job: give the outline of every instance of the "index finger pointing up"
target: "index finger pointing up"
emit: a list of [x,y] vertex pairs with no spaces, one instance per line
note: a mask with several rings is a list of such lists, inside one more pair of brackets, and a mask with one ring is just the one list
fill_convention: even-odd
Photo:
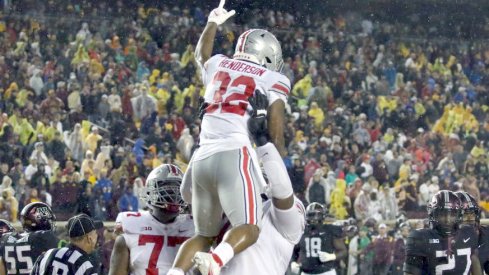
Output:
[[226,0],[220,0],[220,2],[218,8],[221,9],[224,7],[225,1]]

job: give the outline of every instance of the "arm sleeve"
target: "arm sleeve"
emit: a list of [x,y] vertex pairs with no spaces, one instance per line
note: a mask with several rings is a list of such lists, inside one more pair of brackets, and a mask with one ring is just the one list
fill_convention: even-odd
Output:
[[268,89],[267,94],[268,99],[269,101],[269,105],[273,104],[276,100],[281,100],[287,103],[287,100],[290,93],[290,80],[285,76],[281,74],[276,74],[271,80],[270,78],[270,83],[272,83]]
[[294,197],[294,202],[293,206],[289,209],[285,210],[277,209],[272,204],[271,209],[271,213],[272,221],[276,228],[283,237],[293,244],[297,244],[300,240],[305,228],[305,212],[304,207],[301,201]]
[[426,265],[426,258],[424,250],[422,237],[420,232],[414,229],[410,234],[407,240],[406,245],[406,258],[403,270],[408,273],[413,274],[419,274],[420,270],[424,269]]
[[279,199],[284,199],[290,197],[293,193],[292,184],[286,168],[284,163],[278,151],[274,145],[270,142],[266,144],[257,148],[256,151],[259,158],[262,161],[265,172],[269,181],[270,188],[271,192],[271,197]]

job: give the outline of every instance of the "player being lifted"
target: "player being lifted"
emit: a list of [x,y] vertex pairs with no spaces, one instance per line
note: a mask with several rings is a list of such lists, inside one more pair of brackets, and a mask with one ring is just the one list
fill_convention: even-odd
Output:
[[[278,151],[272,143],[267,142],[266,109],[269,105],[265,95],[258,93],[249,99],[254,109],[253,115],[248,121],[251,134],[258,141],[256,150],[259,159],[262,163],[264,171],[268,179],[267,191],[264,197],[262,225],[260,234],[257,242],[229,261],[221,270],[221,275],[247,274],[260,275],[284,275],[294,249],[294,245],[298,243],[304,230],[305,219],[304,214],[304,206],[293,194],[291,182],[282,159]],[[182,189],[182,194],[185,200],[191,200],[190,187],[191,183],[185,180]]]
[[180,187],[182,179],[182,172],[177,166],[170,164],[163,164],[151,171],[146,180],[145,194],[142,196],[151,210],[138,212],[121,212],[116,219],[116,233],[122,234],[116,238],[112,254],[109,274],[118,275],[132,274],[136,275],[155,274],[166,274],[170,268],[180,245],[194,234],[194,226],[190,216],[185,214],[180,214],[184,203],[180,194]]
[[[261,188],[265,185],[249,135],[247,124],[252,109],[247,100],[257,89],[265,93],[269,101],[268,111],[269,137],[281,153],[285,152],[283,135],[285,103],[290,89],[290,81],[280,73],[283,63],[281,47],[274,35],[267,31],[259,29],[252,29],[243,33],[238,39],[233,58],[220,55],[211,56],[217,28],[236,12],[224,10],[224,0],[220,1],[219,7],[211,11],[205,28],[196,47],[195,57],[202,70],[202,77],[206,90],[204,98],[207,105],[203,118],[200,136],[200,147],[194,154],[185,177],[191,177],[193,193],[192,208],[196,230],[196,235],[182,246],[174,265],[173,274],[182,274],[182,270],[188,270],[192,265],[192,256],[200,271],[205,275],[209,273],[218,274],[221,267],[237,254],[254,244],[259,236],[259,226],[262,215],[262,205],[260,197]],[[207,251],[220,229],[220,223],[223,211],[231,222],[232,228],[212,253],[195,252]]]
[[455,275],[467,274],[477,275],[482,274],[477,252],[478,244],[478,236],[472,227],[460,226],[462,222],[462,207],[461,202],[455,193],[445,190],[441,190],[432,197],[428,204],[428,213],[431,228],[415,230],[411,232],[407,240],[406,249],[406,261],[404,265],[404,275],[432,274]]

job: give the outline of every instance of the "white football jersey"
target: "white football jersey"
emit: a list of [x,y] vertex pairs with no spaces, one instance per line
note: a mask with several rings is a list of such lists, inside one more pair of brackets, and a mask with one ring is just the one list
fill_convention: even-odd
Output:
[[131,274],[136,275],[156,274],[165,275],[171,267],[181,244],[194,235],[194,226],[193,221],[190,215],[179,215],[174,222],[169,224],[164,224],[155,219],[148,210],[139,212],[123,212],[119,214],[116,220],[116,226],[121,227],[123,237],[130,252],[130,262]]
[[200,147],[194,160],[200,160],[218,152],[236,149],[251,145],[247,124],[252,109],[248,102],[248,98],[253,95],[256,89],[260,90],[266,94],[270,105],[279,99],[286,103],[290,88],[290,80],[284,75],[248,61],[232,59],[222,55],[215,55],[208,60],[202,68],[202,79],[205,86],[205,102],[210,104],[203,119],[200,136]]
[[304,230],[305,224],[305,212],[303,204],[296,197],[294,205],[291,209],[285,211],[274,208],[269,199],[264,205],[264,215],[262,221],[262,225],[259,237],[256,243],[242,252],[236,255],[221,269],[221,275],[281,275],[285,274],[293,253],[294,247],[300,240]]

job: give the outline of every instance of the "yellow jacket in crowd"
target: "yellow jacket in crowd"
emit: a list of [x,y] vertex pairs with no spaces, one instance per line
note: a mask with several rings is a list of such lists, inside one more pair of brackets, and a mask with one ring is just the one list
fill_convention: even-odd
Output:
[[349,215],[347,210],[344,204],[348,204],[346,193],[346,181],[342,179],[337,179],[336,182],[336,187],[332,192],[330,196],[331,200],[330,213],[337,219],[346,219]]
[[312,101],[311,106],[308,112],[308,115],[314,118],[314,124],[317,130],[321,130],[322,128],[322,124],[324,120],[325,116],[323,111],[320,107],[319,109],[317,102],[313,102]]

